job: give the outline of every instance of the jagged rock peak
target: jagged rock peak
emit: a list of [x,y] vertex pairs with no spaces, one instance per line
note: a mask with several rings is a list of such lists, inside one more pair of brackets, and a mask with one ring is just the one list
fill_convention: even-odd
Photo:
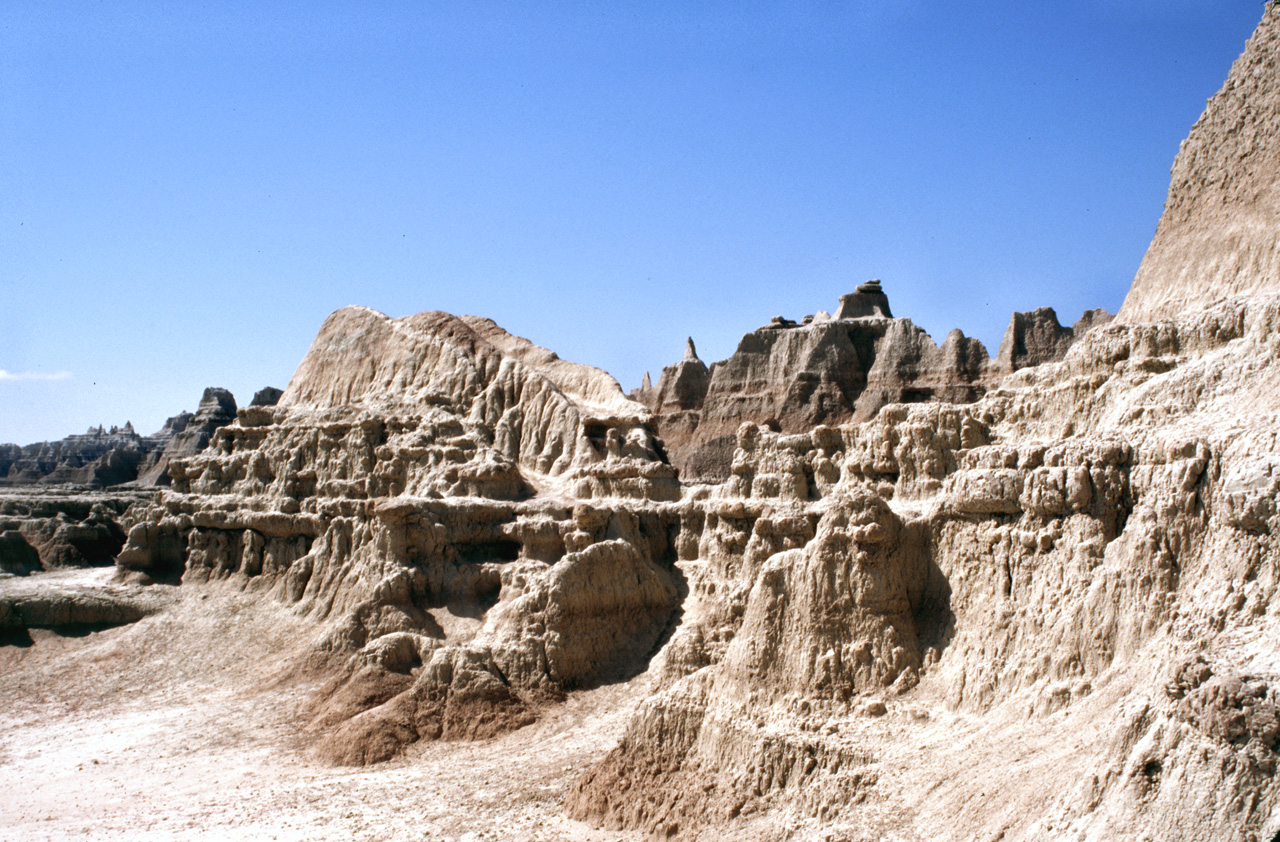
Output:
[[208,417],[219,416],[234,418],[237,407],[234,396],[229,390],[218,387],[207,387],[204,392],[196,413],[198,418],[203,415]]
[[1174,164],[1163,216],[1117,318],[1125,324],[1171,319],[1184,312],[1204,309],[1226,298],[1280,290],[1280,9],[1280,5],[1269,4],[1261,22],[1218,93],[1208,101],[1205,111],[1182,144]]
[[688,336],[687,340],[685,352],[683,359],[686,361],[700,361],[696,351],[696,347],[692,338]]
[[1043,307],[1027,312],[1014,312],[1003,338],[995,360],[996,374],[1000,376],[1022,369],[1063,359],[1071,345],[1091,329],[1111,322],[1114,317],[1101,308],[1086,310],[1080,319],[1071,327],[1061,325],[1053,308]]

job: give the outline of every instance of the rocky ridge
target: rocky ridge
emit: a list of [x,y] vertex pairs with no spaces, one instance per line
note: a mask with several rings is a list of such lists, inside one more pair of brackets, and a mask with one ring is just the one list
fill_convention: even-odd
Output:
[[872,419],[887,404],[927,402],[971,403],[1015,370],[1061,359],[1075,339],[1112,318],[1101,309],[1089,311],[1072,327],[1061,326],[1051,307],[1013,315],[994,361],[981,342],[953,329],[940,346],[907,318],[894,318],[880,280],[872,280],[843,296],[834,316],[821,311],[798,322],[781,317],[743,337],[732,357],[708,366],[698,358],[691,338],[681,362],[663,369],[657,385],[639,388],[632,396],[650,409],[671,461],[687,480],[722,481],[729,476],[737,426],[746,420],[785,432],[801,432],[820,424],[833,425]]
[[[572,692],[645,674],[648,689],[620,741],[570,788],[568,814],[599,825],[679,839],[1089,839],[1264,840],[1280,835],[1276,765],[1280,739],[1280,573],[1275,535],[1280,534],[1280,294],[1252,288],[1205,291],[1212,303],[1155,323],[1086,318],[1068,339],[1049,311],[1016,316],[995,362],[956,331],[940,346],[891,311],[878,283],[843,298],[835,318],[780,320],[747,336],[731,360],[705,367],[692,346],[639,404],[602,371],[564,361],[484,319],[428,312],[396,320],[365,308],[345,308],[329,317],[277,405],[242,407],[199,451],[169,461],[170,486],[134,503],[120,519],[128,538],[115,560],[127,582],[230,588],[291,604],[316,630],[309,665],[327,677],[300,726],[318,759],[346,765],[382,762],[427,739],[483,739],[529,724]],[[1254,76],[1275,65],[1274,4],[1224,90],[1265,90]],[[724,481],[697,484],[677,463],[703,433],[721,449]],[[1236,159],[1226,175],[1269,183]],[[9,536],[0,545],[27,566],[31,555]]]
[[[135,483],[146,486],[168,484],[168,461],[174,457],[195,455],[206,446],[214,430],[231,422],[236,416],[236,401],[228,390],[217,388],[207,388],[195,413],[183,412],[168,419],[162,429],[148,436],[139,436],[129,421],[122,427],[91,427],[86,434],[69,436],[59,441],[20,446],[13,444],[0,445],[0,487],[15,487],[69,485],[97,489]],[[280,390],[268,387],[255,396],[254,405],[274,404],[281,394]]]

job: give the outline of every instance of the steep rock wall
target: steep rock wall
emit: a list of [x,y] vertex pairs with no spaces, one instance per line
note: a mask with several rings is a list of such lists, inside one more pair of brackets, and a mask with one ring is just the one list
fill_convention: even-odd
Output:
[[1117,318],[1130,323],[1157,321],[1222,301],[1227,297],[1280,290],[1280,116],[1280,7],[1271,4],[1220,91],[1208,101],[1205,111],[1183,143],[1173,165],[1171,185],[1156,233]]
[[[1280,356],[1273,332],[1280,298],[1249,306],[1231,305],[1170,325],[1109,327],[1092,333],[1059,362],[1024,371],[972,406],[889,406],[873,422],[787,435],[748,425],[738,434],[733,478],[720,489],[719,515],[703,514],[702,539],[680,564],[690,587],[682,624],[660,657],[656,692],[638,711],[621,743],[568,796],[570,813],[599,823],[691,838],[717,838],[727,825],[781,839],[808,825],[836,835],[930,839],[1071,837],[1213,839],[1267,838],[1275,832],[1278,668],[1268,649],[1280,627],[1274,607],[1280,575],[1274,552],[1277,442],[1268,425],[1280,406]],[[1241,387],[1254,397],[1257,414],[1242,420],[1229,401]]]
[[671,460],[686,481],[721,481],[728,477],[736,427],[746,420],[786,432],[799,432],[820,425],[872,419],[886,404],[933,402],[972,403],[1013,371],[1061,359],[1075,340],[1111,319],[1103,310],[1088,311],[1074,327],[1063,327],[1050,307],[1013,315],[995,360],[990,359],[983,344],[953,329],[940,346],[907,318],[893,318],[879,281],[860,285],[857,292],[842,297],[835,319],[821,312],[798,323],[781,318],[743,337],[733,356],[708,367],[694,354],[664,369],[657,385],[633,394],[655,414],[655,424]]

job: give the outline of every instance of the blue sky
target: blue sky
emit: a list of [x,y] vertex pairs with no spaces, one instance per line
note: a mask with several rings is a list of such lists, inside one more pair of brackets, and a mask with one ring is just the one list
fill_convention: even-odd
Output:
[[1052,305],[1066,323],[1091,306],[1117,310],[1157,224],[1177,147],[1225,76],[1264,11],[1258,0],[1083,0],[1059,4],[895,2],[58,3],[9,0],[0,9],[0,442],[26,443],[130,420],[144,433],[197,402],[205,385],[230,387],[243,405],[263,385],[284,387],[327,313],[357,303],[397,316],[434,309],[483,315],[569,359],[606,368],[627,390],[679,358],[690,334],[707,362],[729,356],[742,334],[780,315],[794,318],[825,308],[866,278],[881,277],[896,315],[909,317],[940,341],[955,326],[995,350],[1012,311]]

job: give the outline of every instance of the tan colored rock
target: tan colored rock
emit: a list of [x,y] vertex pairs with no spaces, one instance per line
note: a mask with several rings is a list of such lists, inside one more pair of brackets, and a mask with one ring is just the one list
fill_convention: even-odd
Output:
[[1154,322],[1219,303],[1230,297],[1280,291],[1280,159],[1280,9],[1271,4],[1219,92],[1211,99],[1174,160],[1170,189],[1157,230],[1117,318],[1127,323]]
[[876,280],[843,297],[834,318],[807,317],[799,324],[781,318],[744,337],[732,357],[707,367],[689,352],[680,363],[665,368],[656,388],[638,390],[635,395],[651,409],[667,453],[686,481],[722,481],[730,475],[735,432],[743,421],[767,425],[784,432],[799,433],[817,426],[869,420],[890,404],[928,402],[969,403],[978,399],[1012,371],[1061,359],[1076,338],[1111,319],[1103,310],[1088,311],[1073,329],[1060,326],[1051,308],[1014,314],[996,360],[990,360],[983,344],[953,329],[940,346],[908,319],[892,319],[884,290]]

